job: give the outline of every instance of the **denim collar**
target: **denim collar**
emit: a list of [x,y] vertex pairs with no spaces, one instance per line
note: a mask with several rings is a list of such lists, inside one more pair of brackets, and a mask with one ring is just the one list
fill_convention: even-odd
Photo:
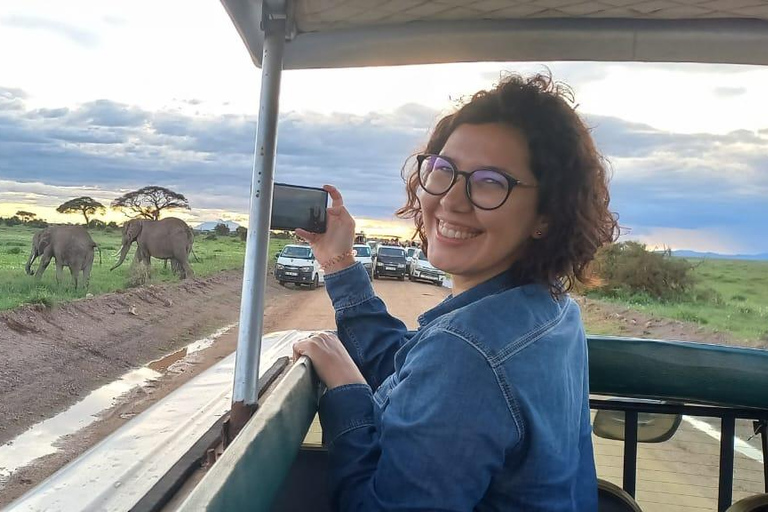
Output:
[[468,305],[484,297],[496,294],[528,283],[515,275],[513,267],[477,285],[456,296],[450,295],[438,305],[419,316],[418,320],[420,328],[425,326],[441,316]]

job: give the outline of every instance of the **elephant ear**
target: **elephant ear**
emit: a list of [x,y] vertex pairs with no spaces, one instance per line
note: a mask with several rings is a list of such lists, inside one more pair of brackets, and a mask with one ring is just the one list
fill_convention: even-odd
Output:
[[38,254],[43,254],[48,246],[50,245],[51,241],[51,234],[50,230],[45,230],[35,235],[35,240]]
[[129,222],[126,228],[126,235],[128,239],[132,241],[136,239],[139,235],[141,231],[143,222],[139,220],[134,220]]

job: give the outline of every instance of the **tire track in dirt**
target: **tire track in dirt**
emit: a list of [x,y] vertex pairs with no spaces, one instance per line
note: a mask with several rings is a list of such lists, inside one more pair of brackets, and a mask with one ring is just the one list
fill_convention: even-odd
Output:
[[[76,301],[50,309],[26,306],[0,314],[0,351],[3,355],[3,364],[0,370],[0,443],[4,443],[40,420],[49,417],[73,404],[94,389],[117,378],[131,368],[140,366],[220,327],[235,322],[238,316],[241,276],[240,272],[230,271],[205,278],[175,284],[155,285]],[[270,295],[283,293],[275,286],[270,288]]]

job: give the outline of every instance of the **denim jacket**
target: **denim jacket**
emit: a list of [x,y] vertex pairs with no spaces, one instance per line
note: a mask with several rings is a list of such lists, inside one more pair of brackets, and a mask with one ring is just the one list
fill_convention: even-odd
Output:
[[383,302],[375,295],[365,269],[359,264],[326,277],[326,287],[335,309],[339,337],[369,383],[342,386],[325,392],[320,403],[320,417],[329,451],[332,509],[344,511],[597,511],[597,493],[589,411],[587,345],[578,307],[568,296],[555,301],[546,287],[535,284],[517,286],[508,271],[455,297],[450,297],[419,318],[419,330],[409,332],[401,321],[389,315]]

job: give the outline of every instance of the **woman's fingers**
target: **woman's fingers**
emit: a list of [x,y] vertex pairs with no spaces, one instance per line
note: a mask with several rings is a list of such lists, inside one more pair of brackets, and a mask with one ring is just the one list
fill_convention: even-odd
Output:
[[332,207],[338,207],[343,206],[343,199],[341,194],[335,186],[329,185],[324,185],[322,188],[328,192],[332,200]]
[[331,207],[327,209],[327,211],[328,215],[337,216],[341,215],[345,210],[344,206],[339,206],[341,207]]
[[306,355],[311,359],[311,355],[309,353],[311,350],[312,339],[308,338],[301,341],[294,343],[293,348],[294,360],[298,360],[299,357]]
[[318,237],[318,233],[313,233],[300,228],[295,229],[295,234],[307,242],[311,244],[317,241]]
[[296,359],[302,355],[307,355],[311,360],[313,352],[315,354],[317,350],[325,347],[328,341],[328,335],[324,333],[313,333],[308,337],[293,344],[294,359]]

